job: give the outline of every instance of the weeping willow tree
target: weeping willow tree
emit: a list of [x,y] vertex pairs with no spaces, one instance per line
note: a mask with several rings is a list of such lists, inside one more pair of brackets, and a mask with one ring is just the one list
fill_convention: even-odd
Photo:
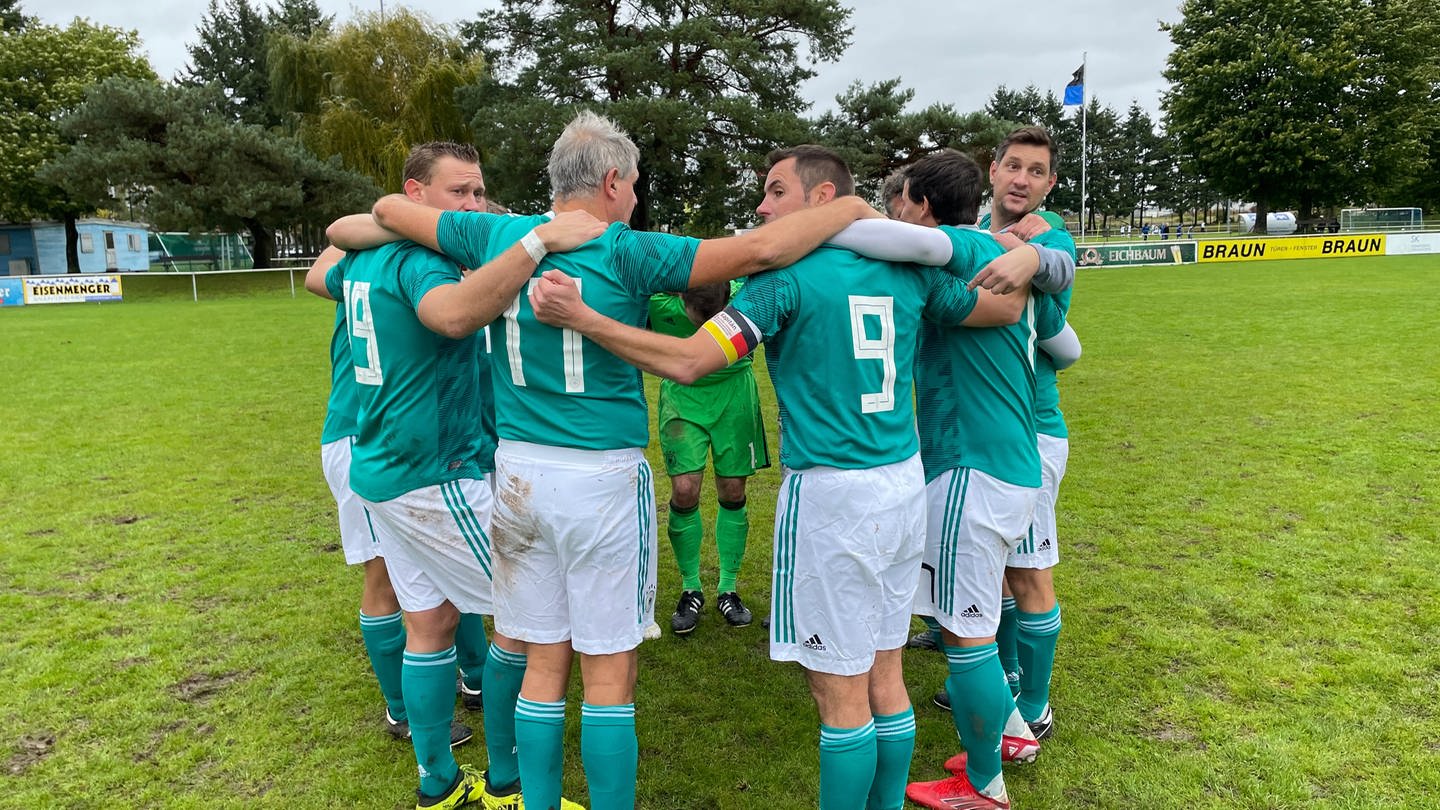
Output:
[[386,190],[400,189],[404,160],[413,144],[434,140],[473,142],[472,130],[456,105],[455,89],[476,83],[484,74],[484,59],[478,55],[468,55],[458,39],[446,27],[403,8],[383,16],[364,12],[335,32],[323,31],[304,39],[289,34],[275,38],[269,56],[271,82],[277,105],[294,116],[300,139],[320,157],[338,156],[345,167],[366,175]]

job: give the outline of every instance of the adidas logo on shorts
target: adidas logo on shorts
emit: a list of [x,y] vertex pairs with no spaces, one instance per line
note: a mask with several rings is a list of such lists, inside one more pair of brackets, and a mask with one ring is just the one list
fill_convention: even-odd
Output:
[[1038,549],[1042,551],[1047,550],[1051,547],[1051,542],[1049,538],[1045,538],[1039,543]]
[[960,613],[960,618],[984,618],[983,612],[979,609],[977,605],[973,604]]
[[818,634],[814,634],[803,642],[802,646],[809,649],[817,651],[824,651],[827,649],[821,640]]

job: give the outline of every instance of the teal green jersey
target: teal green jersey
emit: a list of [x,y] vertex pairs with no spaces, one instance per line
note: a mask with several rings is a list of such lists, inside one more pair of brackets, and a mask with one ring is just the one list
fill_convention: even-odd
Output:
[[354,369],[351,360],[349,337],[343,302],[337,304],[330,348],[331,370],[331,390],[327,404],[327,410],[322,429],[321,443],[324,444],[357,435],[356,414],[358,408]]
[[[1032,297],[1017,325],[988,328],[943,328],[929,323],[922,327],[915,373],[920,449],[928,481],[949,469],[970,467],[1017,486],[1040,487],[1040,466],[1035,437],[1034,301]],[[1004,251],[988,232],[971,227],[939,226],[951,239],[953,251],[947,270],[968,279]]]
[[[766,358],[781,410],[781,462],[794,470],[822,466],[852,469],[872,468],[902,461],[918,452],[912,396],[916,344],[922,318],[958,325],[973,309],[977,297],[957,278],[936,269],[876,261],[839,248],[823,246],[792,266],[752,276],[733,304],[733,310],[746,318],[766,344]],[[748,352],[755,348],[752,340],[737,337],[731,344]]]
[[461,281],[460,269],[445,257],[407,241],[346,255],[326,276],[327,291],[345,306],[358,403],[356,440],[352,449],[351,488],[370,501],[387,501],[410,491],[463,478],[480,478],[481,412],[475,334],[455,341],[425,328],[416,311],[421,298],[432,289]]
[[[1060,409],[1056,370],[1049,356],[1042,351],[1036,351],[1035,356],[1036,388],[1036,429],[1038,433],[1064,438],[1069,435]],[[1042,340],[1052,337],[1063,329],[1071,301],[1071,287],[1059,293],[1038,293],[1032,290],[1036,306],[1037,337]],[[1034,244],[1069,252],[1073,259],[1075,255],[1075,245],[1069,233],[1062,228],[1054,228],[1031,239]]]
[[[649,300],[649,320],[651,329],[657,333],[684,338],[693,334],[699,327],[690,320],[680,295],[669,293],[658,293]],[[751,358],[746,356],[735,363],[710,374],[692,383],[692,387],[704,387],[720,383],[748,370],[751,365]],[[669,380],[662,380],[661,384],[662,388],[681,385]]]
[[482,442],[482,448],[479,460],[480,469],[487,474],[494,471],[494,457],[498,441],[494,400],[494,392],[490,362],[491,339],[488,324],[479,334],[476,339],[478,383],[479,396],[482,403],[480,427]]
[[[570,448],[604,450],[647,446],[649,437],[648,414],[640,372],[574,331],[547,326],[536,320],[527,295],[520,294],[491,327],[493,384],[495,392],[497,434],[503,439]],[[688,289],[690,273],[699,239],[630,230],[624,223],[614,223],[600,236],[567,253],[548,254],[534,274],[555,268],[576,279],[584,302],[599,313],[631,326],[644,327],[650,297],[656,292]],[[499,255],[545,219],[539,216],[517,217],[468,212],[444,212],[436,235],[443,252],[468,267],[479,267]]]

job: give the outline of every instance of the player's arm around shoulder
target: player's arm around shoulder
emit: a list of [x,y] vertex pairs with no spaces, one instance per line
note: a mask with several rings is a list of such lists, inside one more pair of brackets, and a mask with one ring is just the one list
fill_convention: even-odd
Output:
[[417,314],[426,327],[446,337],[461,338],[477,331],[498,317],[515,298],[548,252],[566,252],[603,234],[607,225],[586,211],[572,211],[558,215],[553,219],[538,226],[502,253],[457,282],[434,287],[422,297],[417,307]]
[[742,235],[702,241],[697,250],[689,282],[691,287],[735,278],[795,263],[857,219],[884,217],[861,198],[848,195],[814,207],[794,212]]
[[642,370],[687,385],[733,362],[704,328],[687,338],[669,336],[621,323],[596,311],[584,303],[574,279],[557,270],[546,270],[530,292],[531,304],[538,320],[548,325],[577,331],[621,359]]
[[329,291],[327,283],[327,276],[332,268],[345,256],[345,252],[336,246],[329,246],[319,255],[306,274],[304,286],[308,291],[317,296],[331,300],[336,300],[335,296]]

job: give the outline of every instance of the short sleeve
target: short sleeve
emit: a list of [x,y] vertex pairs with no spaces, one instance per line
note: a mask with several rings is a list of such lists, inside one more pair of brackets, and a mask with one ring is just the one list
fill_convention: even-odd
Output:
[[922,314],[925,319],[943,326],[955,326],[961,324],[972,312],[978,300],[978,292],[967,289],[966,282],[956,275],[931,268],[920,268],[929,283],[926,302]]
[[676,292],[688,289],[691,272],[700,240],[694,238],[661,233],[634,231],[620,224],[622,230],[616,234],[614,259],[616,272],[622,285],[636,294],[647,296],[662,292]]
[[325,276],[325,286],[331,297],[338,302],[344,300],[344,285],[343,285],[345,270],[350,260],[351,253],[347,252],[342,258],[328,269]]
[[441,252],[469,268],[480,268],[486,261],[490,237],[500,216],[481,212],[447,211],[442,213],[437,228],[437,243]]
[[763,272],[752,276],[734,300],[731,305],[755,325],[763,339],[770,339],[783,328],[797,308],[798,290],[794,278],[787,269]]
[[460,270],[452,260],[416,245],[401,261],[398,279],[401,292],[408,305],[413,309],[418,309],[418,304],[425,294],[439,286],[458,283],[462,277]]

